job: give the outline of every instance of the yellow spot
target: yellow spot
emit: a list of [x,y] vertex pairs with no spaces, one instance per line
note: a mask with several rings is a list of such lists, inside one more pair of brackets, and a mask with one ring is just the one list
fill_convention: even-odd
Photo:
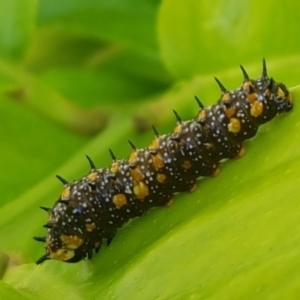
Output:
[[251,103],[255,102],[257,99],[257,94],[255,93],[251,93],[253,94],[248,94],[247,97],[248,101]]
[[115,173],[117,173],[119,169],[119,163],[117,162],[113,162],[110,167],[110,172]]
[[250,112],[251,116],[256,117],[260,116],[262,114],[263,108],[263,104],[261,102],[257,101],[255,101],[251,107]]
[[144,200],[145,197],[149,195],[149,190],[147,186],[144,182],[138,182],[134,184],[134,188],[133,189],[134,193],[138,199],[143,200]]
[[66,248],[70,250],[71,249],[76,249],[83,244],[83,239],[75,235],[66,235],[62,234],[60,237],[61,241],[65,244]]
[[93,172],[91,173],[86,177],[90,180],[93,181],[93,182],[97,180],[98,174],[97,172]]
[[245,147],[242,147],[238,153],[235,158],[238,159],[244,156],[246,152],[246,151]]
[[284,97],[285,99],[285,94],[283,90],[280,88],[278,88],[277,95],[279,97],[283,99]]
[[133,151],[128,159],[129,163],[135,163],[138,159],[138,151]]
[[94,223],[87,223],[85,224],[86,230],[87,232],[91,232],[95,230],[96,226],[96,224]]
[[164,183],[166,179],[166,175],[162,173],[158,173],[156,176],[156,180],[160,183]]
[[195,182],[191,188],[190,188],[189,192],[191,192],[191,193],[195,191],[197,189],[197,185]]
[[127,200],[125,195],[123,194],[118,194],[114,196],[112,201],[118,209],[127,204]]
[[257,93],[255,91],[255,87],[254,87],[252,82],[250,81],[248,81],[243,84],[243,88],[245,91],[247,95],[247,98],[250,103],[252,103],[257,100]]
[[226,117],[227,116],[229,118],[231,118],[236,112],[234,108],[231,107],[225,110]]
[[154,154],[152,161],[153,159],[153,164],[156,170],[160,169],[164,167],[164,162],[160,154],[158,152],[155,156]]
[[249,89],[253,89],[253,85],[251,81],[248,81],[244,83],[242,87],[242,88],[248,92],[251,90]]
[[148,147],[148,149],[153,150],[155,150],[159,148],[159,138],[155,138]]
[[50,249],[49,258],[56,260],[62,261],[66,261],[74,257],[75,253],[75,251],[73,250],[62,248],[54,252],[53,253]]
[[68,200],[70,196],[70,187],[67,187],[62,191],[61,196],[61,200]]
[[230,98],[230,93],[226,92],[228,93],[223,94],[221,98],[222,103],[223,102],[226,102],[230,100],[231,96]]
[[204,108],[203,110],[201,110],[198,114],[197,119],[200,120],[205,118],[206,116],[206,112]]
[[240,131],[241,127],[241,125],[239,119],[235,118],[231,118],[229,123],[227,127],[228,127],[228,131],[234,133],[238,133]]
[[130,169],[131,176],[133,177],[134,181],[140,181],[144,179],[144,177],[141,171],[138,167],[134,167],[136,168]]
[[190,169],[191,167],[191,162],[189,160],[185,160],[181,165],[184,169]]
[[169,199],[167,203],[166,202],[165,207],[169,207],[174,203],[174,199],[172,198],[170,199]]
[[173,131],[174,133],[178,133],[178,134],[182,132],[182,124],[178,124],[174,129]]

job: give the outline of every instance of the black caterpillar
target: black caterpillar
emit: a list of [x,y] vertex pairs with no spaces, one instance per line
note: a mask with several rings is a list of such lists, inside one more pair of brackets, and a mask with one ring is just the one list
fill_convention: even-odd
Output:
[[70,183],[58,176],[64,185],[64,189],[53,208],[41,207],[48,212],[49,220],[45,226],[47,230],[47,237],[35,237],[36,241],[46,242],[46,254],[36,261],[37,265],[48,259],[53,259],[68,262],[77,262],[87,257],[91,258],[94,250],[98,252],[104,239],[110,244],[116,233],[117,229],[130,219],[142,215],[152,207],[169,205],[172,201],[172,196],[175,192],[192,191],[195,187],[196,179],[201,176],[212,176],[219,171],[219,162],[224,159],[239,157],[243,154],[243,141],[253,137],[256,133],[259,126],[274,118],[277,114],[290,111],[293,107],[291,95],[285,86],[268,77],[264,59],[262,76],[256,80],[251,80],[241,65],[244,81],[240,88],[229,92],[216,78],[223,95],[215,105],[206,107],[196,98],[200,110],[194,119],[187,121],[182,121],[178,114],[174,111],[177,121],[176,127],[171,134],[160,135],[153,126],[155,138],[147,148],[137,149],[130,141],[133,151],[128,159],[118,160],[110,150],[113,162],[109,168],[97,169],[93,162],[88,158],[91,168],[90,173],[77,181]]

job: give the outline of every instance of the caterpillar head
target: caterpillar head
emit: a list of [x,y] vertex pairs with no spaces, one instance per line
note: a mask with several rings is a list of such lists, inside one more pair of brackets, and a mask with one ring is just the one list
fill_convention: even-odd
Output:
[[244,77],[244,82],[241,89],[245,94],[250,105],[250,115],[255,119],[258,124],[262,124],[274,118],[278,114],[289,111],[293,108],[292,97],[286,86],[284,84],[276,82],[273,78],[269,78],[267,74],[266,62],[263,59],[263,69],[261,77],[256,80],[250,79],[248,75],[242,66],[241,66]]
[[46,243],[46,253],[35,263],[39,264],[46,260],[51,259],[67,262],[77,262],[87,257],[91,259],[94,248],[98,252],[100,248],[102,240],[101,232],[99,232],[97,223],[89,205],[89,198],[93,196],[93,191],[90,185],[86,182],[86,178],[80,181],[69,183],[60,177],[59,179],[64,182],[65,187],[58,200],[52,209],[42,208],[48,212],[48,223],[43,226],[47,228],[47,233],[46,237],[35,237],[36,240]]

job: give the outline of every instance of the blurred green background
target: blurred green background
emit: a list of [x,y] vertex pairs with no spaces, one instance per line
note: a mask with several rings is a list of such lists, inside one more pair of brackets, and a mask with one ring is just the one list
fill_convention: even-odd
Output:
[[71,265],[51,261],[37,267],[33,262],[43,254],[43,247],[30,239],[35,235],[43,235],[46,216],[37,208],[41,205],[52,206],[62,188],[53,176],[57,173],[72,181],[89,171],[84,156],[89,154],[100,168],[109,165],[108,147],[120,158],[126,157],[130,150],[127,144],[128,137],[139,147],[144,147],[152,140],[149,124],[155,124],[161,133],[169,132],[174,124],[172,109],[176,109],[184,118],[191,118],[198,112],[193,97],[196,93],[206,105],[214,103],[220,95],[212,76],[217,76],[231,90],[242,83],[238,64],[242,64],[254,78],[260,75],[262,57],[266,58],[270,75],[292,88],[295,100],[300,92],[296,86],[300,83],[300,46],[299,42],[300,12],[300,1],[216,0],[212,1],[196,0],[60,0],[0,0],[0,101],[1,133],[0,164],[1,189],[0,212],[0,274],[4,278],[0,283],[0,294],[3,299],[51,299],[58,297],[71,299],[168,299],[298,299],[300,283],[299,234],[299,166],[297,105],[290,115],[283,116],[268,125],[255,140],[247,144],[248,153],[241,161],[225,164],[221,177],[214,180],[204,180],[197,192],[191,195],[181,195],[171,209],[157,209],[121,230],[110,248],[105,247],[92,261]]

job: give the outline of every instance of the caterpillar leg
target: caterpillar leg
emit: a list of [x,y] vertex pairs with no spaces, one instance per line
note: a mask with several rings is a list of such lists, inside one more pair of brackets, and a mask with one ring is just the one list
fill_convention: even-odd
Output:
[[169,200],[165,205],[165,207],[170,207],[174,202],[174,198],[170,198]]
[[246,153],[246,149],[243,145],[237,154],[234,158],[234,159],[238,159],[242,158],[245,154]]
[[221,168],[220,170],[220,165],[218,165],[211,175],[211,177],[215,178],[216,177],[220,174]]
[[189,191],[190,193],[194,192],[197,188],[197,184],[195,182],[194,185],[191,187]]

